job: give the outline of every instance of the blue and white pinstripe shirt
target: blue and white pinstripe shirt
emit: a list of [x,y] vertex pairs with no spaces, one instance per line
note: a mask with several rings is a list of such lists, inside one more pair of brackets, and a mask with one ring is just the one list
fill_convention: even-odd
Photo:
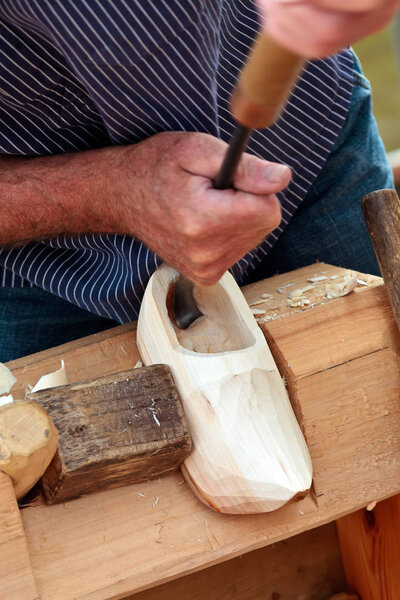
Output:
[[[253,0],[0,0],[0,153],[21,156],[47,155],[113,145],[135,143],[162,131],[181,130],[208,132],[228,142],[235,125],[229,111],[229,98],[258,26],[257,12]],[[122,235],[62,235],[48,241],[32,242],[19,249],[0,249],[0,283],[4,286],[39,286],[97,314],[124,322],[136,318],[146,283],[160,260],[138,240]],[[347,115],[353,86],[353,56],[349,49],[333,57],[309,63],[278,123],[269,129],[255,132],[248,150],[263,158],[291,165],[294,176],[288,188],[279,195],[283,216],[281,225],[257,248],[241,259],[231,270],[240,283],[276,242],[305,196],[329,154]]]

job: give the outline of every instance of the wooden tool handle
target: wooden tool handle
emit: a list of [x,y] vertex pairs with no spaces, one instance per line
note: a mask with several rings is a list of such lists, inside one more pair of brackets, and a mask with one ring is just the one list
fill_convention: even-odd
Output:
[[263,32],[258,36],[243,70],[231,101],[231,111],[239,123],[250,128],[260,128],[267,127],[275,122],[298,77],[304,62],[303,58],[282,47],[269,37],[267,33]]
[[361,204],[364,216],[375,252],[383,277],[392,308],[399,329],[400,331],[400,201],[396,192],[390,189],[386,189],[370,193],[362,200]]

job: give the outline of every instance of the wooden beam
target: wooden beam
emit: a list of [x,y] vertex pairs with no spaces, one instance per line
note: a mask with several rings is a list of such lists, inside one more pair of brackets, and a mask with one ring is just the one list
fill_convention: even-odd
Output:
[[[249,553],[242,556],[132,596],[126,600],[206,600],[252,600],[256,599],[281,600],[298,600],[299,598],[321,600],[345,588],[345,583],[338,543],[334,524],[329,524],[278,543]],[[353,596],[345,597],[335,596],[335,600],[358,600]]]
[[399,599],[400,581],[400,496],[398,495],[378,503],[373,510],[362,509],[339,520],[337,526],[348,588],[357,592],[362,600],[395,600]]
[[28,553],[27,544],[24,532],[12,482],[8,475],[0,472],[0,597],[9,600],[40,600],[33,574]]

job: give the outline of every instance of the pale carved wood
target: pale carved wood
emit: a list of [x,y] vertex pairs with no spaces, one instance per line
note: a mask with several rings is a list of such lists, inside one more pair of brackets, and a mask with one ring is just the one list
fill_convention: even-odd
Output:
[[195,289],[195,297],[203,315],[185,331],[179,329],[174,323],[171,312],[170,299],[178,273],[165,264],[150,279],[142,303],[138,324],[137,341],[140,353],[145,364],[165,363],[170,366],[182,401],[193,441],[193,450],[182,466],[182,472],[195,494],[209,506],[220,512],[241,514],[267,512],[280,507],[295,496],[305,496],[311,484],[312,472],[310,457],[299,426],[292,410],[285,386],[263,335],[239,288],[231,275],[227,272],[216,286]]
[[32,401],[20,401],[0,407],[0,471],[8,474],[13,482],[16,498],[21,498],[30,490],[43,474],[52,460],[57,448],[58,433],[51,419],[42,406]]

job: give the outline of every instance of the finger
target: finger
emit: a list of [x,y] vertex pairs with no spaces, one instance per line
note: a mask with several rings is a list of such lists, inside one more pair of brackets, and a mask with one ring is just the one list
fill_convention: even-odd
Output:
[[395,6],[392,2],[383,9],[371,12],[363,12],[359,13],[340,11],[321,5],[315,0],[315,3],[308,2],[290,2],[283,4],[272,2],[268,7],[268,16],[266,27],[273,38],[285,47],[308,58],[318,58],[331,55],[346,46],[382,28],[389,22],[395,11]]
[[285,188],[289,184],[292,175],[291,170],[287,165],[283,164],[274,163],[260,159],[250,154],[244,154],[241,159],[234,177],[234,187],[239,190],[253,194],[273,194],[278,192]]
[[358,13],[359,12],[372,12],[386,8],[389,6],[393,6],[394,8],[398,8],[399,2],[396,0],[352,0],[350,3],[349,0],[308,0],[310,4],[337,11],[350,12]]
[[260,244],[266,238],[266,231],[260,231],[257,236],[250,239],[230,240],[228,244],[219,247],[213,256],[212,248],[203,256],[208,259],[202,265],[202,262],[193,264],[188,261],[183,268],[186,270],[186,276],[198,285],[205,286],[213,285],[219,280],[223,273],[235,264],[251,250]]
[[207,213],[207,221],[205,225],[209,235],[213,232],[213,228],[217,228],[221,232],[225,231],[229,232],[248,230],[261,227],[271,230],[278,226],[281,220],[281,207],[277,198],[274,194],[266,195],[257,195],[235,190],[228,190],[222,191],[209,189],[207,194],[204,194],[207,203],[204,207]]
[[[208,178],[212,182],[216,177],[220,169],[228,147],[226,143],[210,135],[197,133],[187,137],[182,137],[176,149],[178,164],[186,171],[194,175],[198,175]],[[258,194],[271,194],[280,191],[287,186],[291,178],[291,169],[287,166],[263,160],[246,152],[241,159],[234,180],[234,187],[243,191]]]

